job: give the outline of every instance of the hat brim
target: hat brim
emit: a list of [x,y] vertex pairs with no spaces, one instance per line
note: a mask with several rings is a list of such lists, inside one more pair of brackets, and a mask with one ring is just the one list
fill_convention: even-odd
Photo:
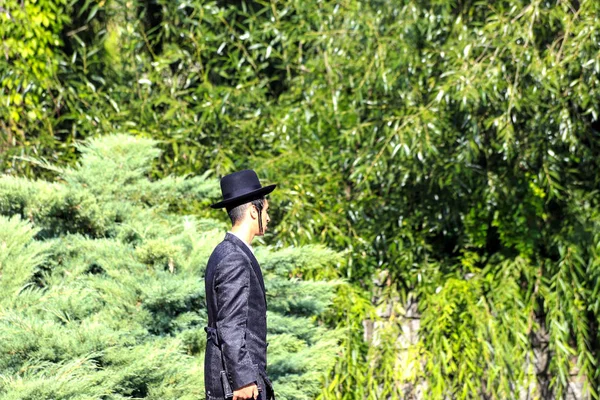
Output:
[[269,185],[253,191],[244,194],[240,196],[221,201],[211,205],[210,207],[216,209],[227,207],[229,206],[240,205],[262,197],[270,193],[275,189],[277,185],[273,184],[274,185]]

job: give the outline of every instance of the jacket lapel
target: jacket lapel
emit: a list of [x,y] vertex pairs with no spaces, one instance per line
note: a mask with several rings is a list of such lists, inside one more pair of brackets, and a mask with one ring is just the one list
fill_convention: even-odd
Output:
[[245,253],[249,258],[251,262],[252,268],[254,269],[255,273],[258,278],[266,303],[266,292],[264,284],[263,276],[258,262],[253,253],[243,241],[233,234],[227,233],[225,239],[233,243]]

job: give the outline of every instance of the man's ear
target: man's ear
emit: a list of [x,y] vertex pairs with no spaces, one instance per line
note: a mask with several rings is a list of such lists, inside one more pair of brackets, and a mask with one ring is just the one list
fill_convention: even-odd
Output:
[[250,215],[252,219],[258,219],[258,212],[256,207],[251,204],[249,208],[250,208]]

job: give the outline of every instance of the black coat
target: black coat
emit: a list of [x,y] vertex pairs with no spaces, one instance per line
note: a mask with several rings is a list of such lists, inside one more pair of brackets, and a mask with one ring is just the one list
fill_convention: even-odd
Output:
[[251,251],[244,242],[231,233],[227,233],[224,240],[215,248],[208,261],[205,277],[205,286],[208,315],[208,337],[205,358],[205,383],[207,400],[224,399],[220,373],[223,369],[223,357],[231,386],[234,390],[253,382],[257,383],[261,392],[261,398],[266,398],[266,385],[272,392],[272,385],[266,374],[267,356],[267,345],[266,296],[262,273],[258,262]]

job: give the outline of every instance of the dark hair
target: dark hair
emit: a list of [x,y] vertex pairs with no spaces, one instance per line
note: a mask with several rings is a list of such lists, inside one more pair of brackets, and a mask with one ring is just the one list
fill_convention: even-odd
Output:
[[228,208],[227,211],[233,225],[234,225],[243,219],[245,213],[247,208],[252,205],[256,206],[259,210],[263,209],[265,197],[261,197],[261,198],[253,200],[250,202],[239,205],[233,208]]

